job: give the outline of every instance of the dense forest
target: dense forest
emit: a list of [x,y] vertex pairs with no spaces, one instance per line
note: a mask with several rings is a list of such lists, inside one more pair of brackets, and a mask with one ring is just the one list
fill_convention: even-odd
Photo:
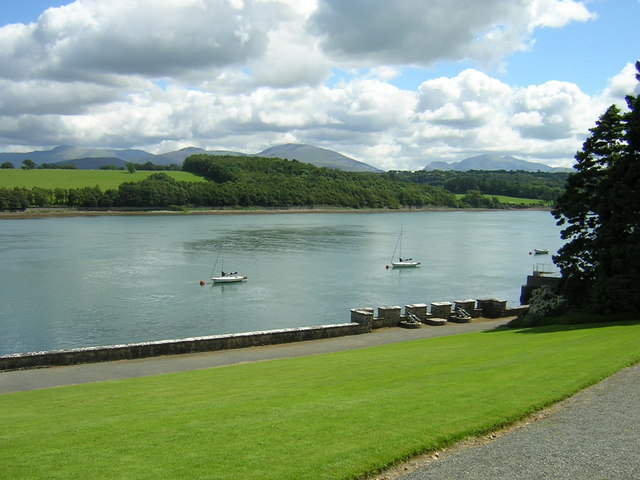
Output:
[[184,161],[183,170],[204,176],[221,186],[231,189],[237,197],[239,204],[272,206],[317,205],[338,206],[356,208],[398,208],[402,206],[458,206],[456,198],[442,188],[394,181],[369,172],[347,172],[335,169],[321,168],[294,160],[286,160],[270,158],[193,155]]
[[[523,172],[453,172],[433,171],[372,173],[366,172],[350,172],[319,167],[298,161],[273,158],[222,156],[200,154],[187,157],[181,169],[209,179],[204,183],[178,181],[162,173],[155,173],[143,181],[122,183],[117,189],[101,191],[99,187],[72,189],[57,188],[52,190],[40,188],[0,189],[0,210],[19,210],[31,207],[63,206],[88,208],[133,207],[149,208],[186,207],[220,208],[225,207],[268,207],[277,208],[315,206],[358,208],[390,208],[440,206],[459,208],[471,207],[504,208],[497,198],[489,195],[505,195],[553,201],[562,191],[567,175]],[[458,199],[454,193],[465,194]]]
[[91,208],[100,207],[124,207],[163,208],[175,206],[220,208],[225,207],[277,207],[322,206],[358,208],[388,208],[436,206],[460,207],[460,203],[453,194],[439,187],[390,180],[374,173],[357,173],[317,167],[296,161],[270,158],[195,155],[184,160],[183,170],[205,177],[211,181],[206,183],[184,182],[177,181],[162,173],[157,173],[140,182],[127,182],[120,185],[118,189],[102,191],[97,187],[74,189],[53,189],[29,188],[0,189],[0,210],[16,210],[33,207],[65,206]]

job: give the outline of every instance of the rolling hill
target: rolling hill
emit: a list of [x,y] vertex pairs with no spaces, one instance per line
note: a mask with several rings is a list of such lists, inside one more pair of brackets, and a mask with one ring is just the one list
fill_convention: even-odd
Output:
[[358,161],[334,151],[309,145],[301,144],[285,144],[267,149],[256,155],[262,157],[279,158],[292,160],[293,159],[303,162],[312,164],[316,166],[356,172],[380,172],[382,171],[365,163]]
[[534,172],[538,171],[545,172],[569,172],[573,169],[558,167],[553,167],[540,163],[526,161],[510,156],[501,156],[494,154],[485,154],[480,156],[470,157],[458,162],[449,163],[443,162],[430,162],[423,170],[450,170],[457,171],[480,170],[518,170]]
[[325,167],[347,171],[364,172],[382,172],[371,165],[358,161],[334,151],[309,145],[297,144],[286,144],[272,147],[254,155],[235,151],[217,150],[209,150],[193,147],[188,147],[177,151],[156,155],[142,150],[128,149],[124,150],[112,149],[92,149],[69,146],[60,146],[51,150],[22,153],[0,153],[0,163],[10,162],[19,169],[25,159],[31,160],[38,165],[45,164],[65,164],[74,163],[78,169],[97,169],[105,165],[124,166],[127,162],[142,163],[151,162],[158,165],[182,164],[185,158],[193,154],[227,155],[234,156],[254,156],[274,158],[293,159],[320,167]]

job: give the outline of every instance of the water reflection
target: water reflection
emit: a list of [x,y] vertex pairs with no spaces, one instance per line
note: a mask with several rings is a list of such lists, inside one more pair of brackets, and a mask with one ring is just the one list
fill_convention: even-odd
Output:
[[259,227],[230,230],[218,233],[215,237],[184,242],[184,247],[186,252],[217,252],[222,248],[226,251],[268,252],[287,251],[330,251],[336,248],[344,249],[359,248],[366,237],[376,233],[360,228],[350,227],[303,226]]

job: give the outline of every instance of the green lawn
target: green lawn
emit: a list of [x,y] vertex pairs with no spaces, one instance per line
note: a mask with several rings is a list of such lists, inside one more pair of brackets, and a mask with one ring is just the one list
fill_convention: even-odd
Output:
[[[548,206],[551,204],[542,200],[517,197],[513,197],[501,195],[482,195],[489,198],[497,197],[500,203],[517,205],[532,206],[540,205],[543,206]],[[464,194],[455,194],[456,198],[460,199],[466,195]]]
[[[110,189],[117,189],[119,185],[125,182],[137,182],[157,172],[147,171],[137,171],[132,174],[125,170],[74,170],[34,169],[30,170],[16,169],[0,169],[0,187],[8,188],[21,187],[29,188],[37,187],[49,189],[62,188],[67,189],[99,186],[102,191]],[[180,181],[202,182],[207,181],[189,172],[175,171],[169,171],[164,173]]]
[[516,197],[512,197],[500,195],[489,195],[489,197],[497,197],[500,202],[503,203],[519,205],[550,205],[550,203],[542,200],[536,199],[531,199]]
[[503,426],[592,384],[622,368],[640,361],[640,323],[631,322],[475,333],[429,339],[344,352],[149,377],[0,395],[0,470],[7,479],[86,479],[91,478],[162,479],[354,479],[421,452],[439,448],[470,435],[479,434]]

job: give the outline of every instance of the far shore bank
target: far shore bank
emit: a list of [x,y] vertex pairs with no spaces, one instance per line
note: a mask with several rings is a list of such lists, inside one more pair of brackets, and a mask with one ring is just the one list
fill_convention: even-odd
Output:
[[7,219],[26,219],[92,216],[124,216],[147,215],[228,215],[253,214],[298,214],[321,213],[355,213],[366,214],[403,212],[456,211],[502,211],[507,210],[514,211],[527,210],[551,211],[551,207],[536,206],[532,207],[513,207],[504,209],[468,208],[458,208],[439,206],[431,206],[419,208],[380,209],[364,209],[320,207],[261,208],[189,209],[170,210],[162,209],[126,209],[122,208],[100,209],[83,209],[58,207],[54,208],[29,208],[23,211],[0,211],[0,220]]

